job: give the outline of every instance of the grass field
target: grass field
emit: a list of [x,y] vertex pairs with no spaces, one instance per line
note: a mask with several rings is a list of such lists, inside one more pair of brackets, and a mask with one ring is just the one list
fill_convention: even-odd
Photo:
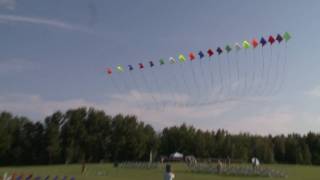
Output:
[[[69,176],[75,176],[76,180],[103,180],[107,179],[118,180],[139,180],[143,179],[150,180],[162,180],[163,172],[162,168],[150,170],[142,169],[113,168],[111,164],[87,164],[87,172],[85,176],[81,176],[80,169],[81,171],[81,165],[77,164],[78,165],[66,165],[44,166],[34,166],[12,167],[0,167],[0,173],[1,175],[5,172],[11,173],[12,172],[27,174],[33,173],[35,175],[43,175],[41,176],[49,175],[53,176],[58,175],[61,177],[66,175]],[[314,166],[306,166],[284,165],[267,165],[268,167],[285,172],[288,176],[287,180],[320,180],[320,167]],[[173,164],[173,170],[176,175],[175,180],[243,180],[247,179],[254,180],[270,179],[272,178],[254,177],[241,177],[223,176],[208,174],[199,174],[191,173],[184,164]]]

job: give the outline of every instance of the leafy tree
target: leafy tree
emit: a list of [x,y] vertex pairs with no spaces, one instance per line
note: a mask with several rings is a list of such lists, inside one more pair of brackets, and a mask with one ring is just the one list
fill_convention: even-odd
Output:
[[47,117],[45,120],[45,132],[44,134],[46,151],[47,161],[49,164],[62,162],[61,161],[61,156],[60,137],[60,127],[64,120],[64,116],[61,112],[57,112],[52,115]]
[[282,136],[276,136],[273,140],[274,147],[273,149],[275,156],[275,160],[278,162],[285,163],[286,161],[286,148],[285,143],[286,145],[286,140],[284,135],[280,135]]
[[310,132],[306,135],[293,134],[276,136],[267,136],[251,135],[247,133],[231,134],[221,128],[216,131],[205,131],[183,124],[179,126],[167,127],[157,134],[153,127],[138,120],[136,116],[119,114],[113,117],[106,115],[103,111],[83,107],[75,109],[71,109],[64,113],[58,111],[47,117],[41,122],[36,122],[24,117],[13,116],[10,112],[0,112],[0,157],[2,165],[40,164],[67,163],[75,163],[83,161],[91,162],[110,161],[148,161],[151,151],[153,156],[168,155],[174,152],[178,151],[186,155],[194,155],[199,158],[225,158],[229,157],[236,161],[247,162],[254,156],[258,157],[263,163],[270,163],[277,162],[282,163],[305,164],[311,164],[320,165],[320,134]]

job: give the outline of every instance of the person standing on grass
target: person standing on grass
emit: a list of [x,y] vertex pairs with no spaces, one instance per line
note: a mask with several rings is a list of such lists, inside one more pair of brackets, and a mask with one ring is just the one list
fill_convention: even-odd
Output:
[[3,176],[3,180],[6,180],[7,178],[7,172],[5,172]]
[[174,173],[172,173],[171,167],[172,166],[168,164],[167,163],[165,172],[164,176],[164,180],[173,180],[175,177]]
[[82,162],[81,175],[83,176],[85,174],[86,170],[86,164],[84,159]]
[[218,160],[217,165],[217,170],[218,174],[221,174],[223,169],[223,162],[222,164],[221,160]]

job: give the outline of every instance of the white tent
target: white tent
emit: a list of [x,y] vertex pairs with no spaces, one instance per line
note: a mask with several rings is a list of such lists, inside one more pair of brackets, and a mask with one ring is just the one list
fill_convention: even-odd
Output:
[[259,159],[255,157],[254,156],[251,160],[252,165],[256,167],[260,165]]
[[176,153],[172,153],[170,156],[170,158],[177,159],[182,159],[183,158],[183,154],[178,152],[174,152]]

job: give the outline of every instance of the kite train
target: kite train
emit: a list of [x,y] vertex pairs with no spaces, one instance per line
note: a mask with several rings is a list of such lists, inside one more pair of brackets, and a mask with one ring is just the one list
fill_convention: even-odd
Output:
[[278,93],[281,89],[285,80],[287,61],[287,45],[292,36],[288,31],[284,33],[268,36],[221,46],[190,52],[184,54],[180,53],[174,56],[157,60],[149,60],[126,65],[117,65],[106,68],[106,73],[113,89],[118,94],[114,98],[128,99],[128,103],[133,102],[140,108],[156,108],[164,109],[171,106],[179,106],[184,107],[209,105],[225,101],[250,97],[272,96]]

